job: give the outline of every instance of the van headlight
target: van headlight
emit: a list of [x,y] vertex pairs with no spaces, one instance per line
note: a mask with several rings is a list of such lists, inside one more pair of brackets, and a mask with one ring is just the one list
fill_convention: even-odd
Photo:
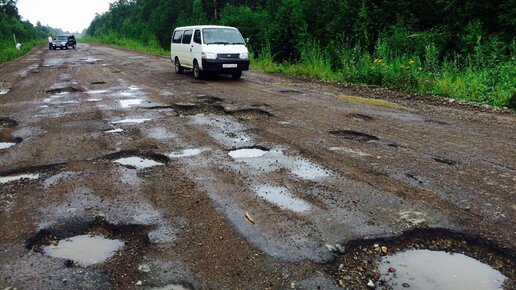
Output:
[[248,59],[249,55],[248,53],[240,53],[239,58],[242,59]]
[[201,56],[202,56],[203,59],[215,59],[217,58],[217,54],[212,52],[202,52]]

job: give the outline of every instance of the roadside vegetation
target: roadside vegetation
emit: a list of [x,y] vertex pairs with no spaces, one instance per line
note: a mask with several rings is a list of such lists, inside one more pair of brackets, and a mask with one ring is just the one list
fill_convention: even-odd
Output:
[[[47,38],[50,34],[54,35],[59,31],[49,27],[43,26],[39,23],[34,27],[29,21],[22,21],[17,9],[15,0],[0,0],[0,64],[17,58],[23,55],[29,51],[35,46],[47,43]],[[16,50],[13,34],[16,36],[16,41],[22,44],[21,50]]]

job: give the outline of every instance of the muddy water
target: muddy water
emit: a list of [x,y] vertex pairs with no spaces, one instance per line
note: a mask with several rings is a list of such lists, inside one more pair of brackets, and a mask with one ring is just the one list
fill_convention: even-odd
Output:
[[139,157],[132,156],[134,157],[121,158],[114,161],[114,162],[127,166],[133,167],[137,169],[144,169],[156,166],[162,166],[165,164],[157,162],[153,160]]
[[258,186],[253,189],[256,195],[284,209],[290,210],[294,212],[301,213],[309,211],[311,209],[311,205],[305,201],[299,198],[294,197],[287,188],[282,187],[278,187],[267,185],[261,185],[263,186]]
[[[491,290],[501,289],[506,277],[498,271],[483,263],[462,254],[438,251],[422,250],[410,250],[390,256],[384,257],[380,265],[380,271],[387,284],[395,289],[419,289],[452,290],[477,289]],[[395,268],[395,273],[389,273],[389,268]]]
[[0,142],[0,150],[9,148],[15,145],[16,145],[16,143],[8,142]]
[[45,254],[54,257],[72,260],[84,267],[103,262],[114,255],[116,251],[122,248],[125,244],[124,241],[107,239],[101,236],[81,235],[61,240],[56,246],[52,245],[44,247],[43,250]]
[[11,182],[25,179],[34,180],[39,178],[39,174],[23,174],[19,175],[11,176],[0,177],[0,184],[3,184]]

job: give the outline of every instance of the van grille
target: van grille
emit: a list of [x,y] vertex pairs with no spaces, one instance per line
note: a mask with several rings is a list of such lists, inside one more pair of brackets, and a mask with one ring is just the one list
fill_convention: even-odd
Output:
[[238,53],[236,54],[226,53],[224,54],[217,54],[217,58],[222,59],[237,59],[239,58],[239,54]]

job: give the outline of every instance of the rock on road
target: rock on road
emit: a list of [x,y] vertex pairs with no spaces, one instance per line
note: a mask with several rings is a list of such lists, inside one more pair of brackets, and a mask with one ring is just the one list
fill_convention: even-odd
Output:
[[[198,82],[189,73],[175,74],[169,59],[103,46],[80,44],[76,50],[49,51],[41,46],[20,59],[0,66],[0,85],[10,90],[0,96],[0,288],[13,287],[25,289],[89,288],[93,289],[170,287],[162,289],[227,289],[336,288],[340,283],[335,268],[348,242],[399,236],[403,233],[439,229],[498,250],[511,266],[516,244],[515,223],[516,201],[516,120],[515,113],[453,103],[440,98],[416,97],[381,89],[340,86],[247,71],[239,82],[217,75]],[[48,246],[68,237],[91,234],[124,241],[124,247],[106,261],[88,267],[44,254]],[[357,278],[364,282],[351,288],[366,288],[369,277]],[[512,278],[515,270],[499,268]]]

